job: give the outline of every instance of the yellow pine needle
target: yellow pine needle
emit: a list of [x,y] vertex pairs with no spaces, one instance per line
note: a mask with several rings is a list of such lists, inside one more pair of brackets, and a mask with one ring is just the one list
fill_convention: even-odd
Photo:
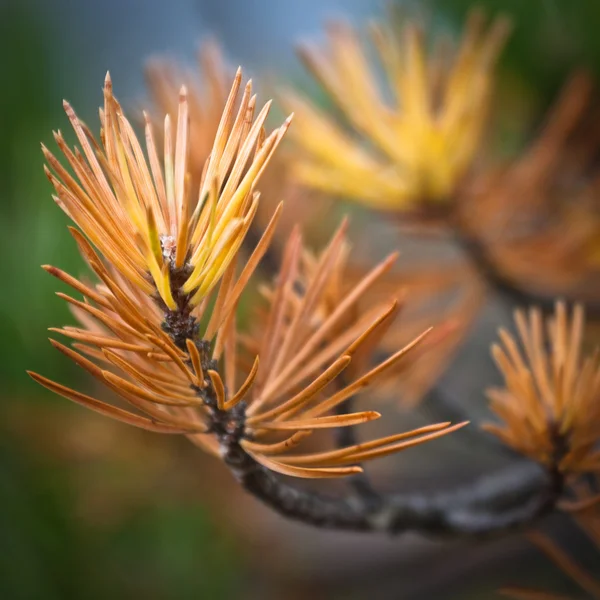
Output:
[[191,261],[195,266],[186,283],[183,288],[184,293],[189,293],[198,285],[199,275],[205,265],[208,256],[211,251],[213,242],[214,232],[216,225],[216,211],[218,199],[218,180],[214,178],[209,189],[207,204],[204,205],[199,223],[196,226],[196,231],[202,231],[204,244],[198,246],[192,257]]
[[[238,261],[234,258],[227,268],[221,280],[216,300],[211,315],[211,320],[214,318],[218,319],[222,313],[223,307],[229,295],[235,274]],[[219,361],[223,346],[223,339],[227,334],[230,328],[222,327],[219,330],[213,353],[215,359]],[[208,334],[208,326],[204,339],[211,339]]]
[[[239,213],[239,207],[250,190],[250,186],[255,179],[261,165],[261,160],[267,156],[265,151],[253,161],[251,170],[246,171],[240,184],[240,178],[255,145],[261,128],[270,110],[271,102],[267,102],[261,111],[247,134],[247,137],[239,150],[230,175],[222,192],[217,212],[220,222],[225,223],[235,215]],[[271,133],[272,143],[276,140],[277,131]]]
[[230,136],[219,163],[219,169],[217,175],[219,179],[223,179],[230,169],[240,145],[240,140],[245,139],[254,118],[254,109],[256,101],[256,96],[252,96],[252,102],[250,99],[252,91],[252,82],[250,79],[246,84],[235,121],[232,127]]
[[308,69],[331,97],[344,118],[347,128],[339,125],[307,102],[291,94],[284,95],[284,103],[297,114],[298,122],[293,137],[298,150],[294,165],[297,178],[310,187],[339,196],[348,197],[380,209],[399,211],[415,210],[432,202],[444,203],[452,197],[475,156],[489,107],[493,80],[493,68],[508,29],[504,20],[496,19],[486,32],[482,22],[477,29],[467,26],[462,47],[455,61],[441,60],[430,54],[419,27],[409,22],[403,29],[400,44],[384,26],[372,26],[373,40],[383,63],[385,75],[394,96],[392,103],[385,101],[357,33],[344,23],[335,23],[327,29],[328,49],[301,48],[300,55]]
[[225,306],[216,319],[217,313],[213,312],[211,319],[207,327],[206,334],[207,339],[211,339],[237,304],[242,292],[245,288],[252,275],[269,246],[272,238],[283,207],[283,203],[279,203],[262,236],[243,269],[238,279],[230,292],[227,296]]

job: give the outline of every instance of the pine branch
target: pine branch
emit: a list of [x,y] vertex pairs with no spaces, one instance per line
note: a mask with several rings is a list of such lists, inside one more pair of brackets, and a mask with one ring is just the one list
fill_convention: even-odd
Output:
[[358,531],[396,535],[411,531],[433,536],[469,536],[481,537],[529,526],[535,521],[552,510],[562,490],[562,480],[554,473],[547,473],[534,463],[521,463],[492,475],[487,475],[472,483],[455,490],[431,494],[403,494],[380,496],[380,506],[371,508],[351,497],[336,498],[293,487],[251,459],[238,445],[232,444],[225,447],[224,460],[244,489],[283,516],[318,527],[351,531]]
[[[563,480],[557,469],[545,471],[535,463],[523,462],[491,475],[486,475],[471,483],[451,491],[417,494],[395,494],[383,496],[376,493],[376,502],[365,502],[363,497],[353,495],[338,497],[329,496],[292,486],[261,465],[244,451],[240,443],[244,437],[245,405],[243,401],[232,410],[225,411],[218,408],[217,393],[208,381],[206,387],[196,390],[203,400],[210,416],[210,434],[217,436],[223,460],[246,491],[283,516],[316,527],[397,535],[410,531],[435,536],[474,536],[479,537],[527,526],[553,509],[562,492]],[[205,353],[207,346],[201,343],[198,350]]]
[[[454,490],[420,493],[380,495],[371,485],[366,477],[354,478],[352,485],[356,493],[337,497],[295,487],[258,462],[243,449],[241,442],[245,439],[246,405],[243,400],[229,411],[219,407],[218,393],[209,377],[196,391],[206,407],[209,424],[209,433],[218,439],[222,458],[240,484],[246,491],[281,515],[305,524],[329,529],[398,535],[410,531],[432,536],[458,536],[483,537],[529,526],[538,519],[553,510],[563,490],[563,479],[557,468],[545,470],[536,463],[524,461],[492,474],[487,474]],[[203,370],[216,369],[217,365],[210,357],[210,347],[204,340],[196,344],[201,357]],[[338,429],[337,444],[344,446],[356,443],[350,428],[346,428],[342,434]],[[187,320],[179,333],[187,339],[194,338],[196,333],[193,321]],[[351,410],[352,398],[341,406],[343,414]],[[165,329],[172,335],[171,327]],[[557,464],[561,456],[557,454]]]

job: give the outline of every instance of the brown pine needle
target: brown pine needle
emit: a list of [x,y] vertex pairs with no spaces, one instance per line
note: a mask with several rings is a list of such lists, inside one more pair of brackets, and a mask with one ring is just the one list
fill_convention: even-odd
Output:
[[392,320],[396,316],[398,308],[398,303],[395,299],[390,306],[382,312],[362,334],[345,350],[344,354],[351,356],[359,349],[362,349],[365,342],[381,325]]
[[197,398],[189,386],[185,387],[169,381],[162,381],[152,374],[144,374],[135,366],[109,350],[105,350],[104,354],[111,364],[119,368],[139,383],[150,390],[158,394],[174,400],[184,400],[191,405],[198,405],[202,404],[201,400]]
[[296,395],[287,401],[267,411],[263,412],[254,413],[247,421],[250,426],[254,423],[277,418],[280,415],[301,406],[309,401],[326,386],[332,381],[347,367],[351,360],[350,356],[342,356],[336,361],[309,385]]
[[55,277],[82,294],[97,304],[110,309],[110,304],[104,297],[65,272],[57,268],[50,265],[42,265],[42,268]]
[[285,430],[294,429],[301,430],[351,426],[363,423],[380,418],[381,414],[375,411],[363,411],[363,412],[340,415],[284,421],[261,421],[256,423],[257,428],[280,430]]
[[263,455],[247,450],[250,455],[258,462],[272,471],[293,477],[314,479],[343,477],[354,474],[360,473],[363,471],[361,467],[355,466],[349,467],[307,468],[290,466],[278,461],[268,458]]
[[429,329],[385,361],[381,363],[359,378],[329,398],[324,400],[317,406],[306,412],[312,416],[316,416],[322,414],[331,410],[366,387],[373,384],[383,374],[400,360],[413,348],[422,341],[431,330]]
[[[353,454],[353,462],[361,462],[366,460],[370,460],[408,449],[433,440],[458,430],[470,423],[468,422],[459,423],[440,431],[431,433],[414,439],[394,444],[386,448],[378,448]],[[347,457],[339,462],[349,462]]]
[[572,561],[570,557],[565,553],[548,537],[537,531],[530,531],[527,536],[530,541],[541,550],[563,571],[567,574],[583,589],[588,593],[595,598],[600,598],[600,581],[596,580],[580,567]]
[[600,505],[600,494],[597,494],[575,500],[563,500],[558,503],[558,507],[565,512],[575,513],[585,511],[593,507]]
[[114,348],[127,351],[136,352],[147,352],[151,347],[138,344],[134,344],[122,341],[116,338],[108,336],[95,335],[79,329],[68,327],[70,328],[49,328],[48,330],[82,342],[96,345],[101,347]]
[[[241,446],[255,453],[260,453],[266,455],[274,455],[286,452],[294,448],[304,439],[312,434],[312,430],[304,430],[293,433],[294,434],[282,441],[278,442],[261,444],[248,440],[241,440]],[[289,459],[296,457],[286,457],[286,464],[293,464],[293,461]]]
[[285,459],[287,464],[298,464],[309,463],[314,465],[329,464],[341,458],[358,453],[389,445],[399,441],[429,433],[447,430],[451,423],[441,423],[433,425],[426,426],[410,431],[392,435],[367,442],[360,443],[335,450],[301,455],[290,456]]
[[[307,316],[318,297],[320,291],[326,283],[328,274],[330,273],[338,254],[341,250],[344,239],[344,235],[347,228],[347,221],[343,221],[338,230],[334,235],[317,268],[311,284],[307,289],[302,301],[302,305],[299,309],[288,329],[272,368],[273,372],[277,372],[283,363],[290,358],[289,354],[295,349],[294,345],[300,334],[300,330]],[[268,383],[264,393],[265,397],[269,397],[275,386],[274,383]]]
[[[545,322],[539,309],[532,309],[527,317],[523,311],[516,311],[515,319],[523,351],[519,347],[516,340],[505,330],[498,332],[503,345],[493,344],[492,355],[505,380],[505,389],[488,391],[491,409],[503,422],[501,427],[493,426],[486,428],[516,450],[545,465],[556,463],[556,467],[565,474],[573,473],[592,472],[597,468],[599,455],[595,451],[600,420],[600,407],[597,400],[600,389],[600,361],[595,354],[586,358],[581,357],[582,334],[584,323],[583,309],[576,305],[570,318],[564,303],[558,302],[554,317]],[[555,454],[560,447],[560,455]]]
[[203,369],[201,363],[201,358],[198,350],[195,343],[191,339],[187,339],[186,344],[192,365],[193,366],[196,378],[196,384],[200,387],[205,387],[204,374]]
[[217,400],[217,408],[222,411],[225,409],[225,391],[223,383],[219,373],[213,370],[208,370],[208,374],[210,378],[214,388],[216,394]]
[[260,357],[256,356],[252,368],[243,384],[242,385],[230,400],[225,403],[225,410],[231,410],[235,406],[243,399],[245,398],[247,394],[254,382],[256,378],[258,372],[259,362],[259,358]]
[[547,592],[523,588],[521,587],[506,587],[499,590],[500,594],[514,600],[574,600],[566,596]]
[[193,398],[180,397],[168,398],[164,396],[160,396],[153,392],[149,391],[126,380],[108,371],[103,371],[103,377],[113,388],[121,394],[124,392],[130,396],[134,396],[140,399],[151,403],[172,406],[183,406],[198,405],[197,401]]
[[196,384],[196,380],[195,376],[183,361],[175,347],[167,343],[163,340],[155,336],[149,335],[148,339],[162,349],[180,369],[182,372],[192,384]]
[[[305,342],[301,351],[294,356],[285,369],[280,373],[278,381],[282,380],[292,372],[297,369],[298,364],[312,354],[344,315],[369,288],[372,285],[384,274],[389,270],[397,258],[398,253],[393,253],[363,278],[342,301],[315,332],[311,338]],[[358,340],[354,344],[360,343]]]
[[124,423],[152,431],[163,433],[180,434],[192,431],[192,428],[187,430],[158,422],[152,420],[129,412],[97,400],[91,397],[66,387],[50,380],[34,372],[26,371],[35,381],[52,391],[94,411]]

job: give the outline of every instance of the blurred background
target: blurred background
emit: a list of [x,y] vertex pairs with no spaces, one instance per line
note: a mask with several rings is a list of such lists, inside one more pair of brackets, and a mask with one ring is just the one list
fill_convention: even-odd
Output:
[[[357,24],[382,15],[388,2],[363,0],[275,0],[106,0],[99,2],[64,0],[0,0],[0,74],[0,251],[1,293],[0,514],[0,599],[141,598],[148,600],[205,598],[330,598],[477,599],[494,598],[496,588],[507,583],[545,583],[556,591],[569,592],[569,583],[518,535],[478,544],[432,542],[411,535],[399,540],[327,533],[285,522],[236,490],[224,468],[203,456],[185,440],[156,436],[105,420],[48,393],[25,376],[25,369],[34,369],[57,380],[90,387],[79,371],[46,343],[47,328],[73,322],[64,302],[53,296],[58,284],[39,267],[49,262],[75,274],[83,269],[73,241],[65,230],[66,218],[54,204],[42,168],[41,141],[53,146],[52,129],[68,129],[61,101],[66,97],[95,131],[104,73],[110,69],[117,95],[124,106],[137,107],[145,100],[143,66],[149,57],[167,54],[192,65],[199,42],[211,35],[220,42],[230,62],[265,80],[309,85],[293,50],[298,39],[320,39],[325,19],[340,15]],[[490,141],[496,153],[508,155],[523,146],[573,67],[583,66],[600,76],[600,4],[595,0],[480,0],[490,13],[503,12],[513,17],[514,32],[500,62],[500,100]],[[450,438],[394,459],[394,477],[388,462],[376,465],[375,476],[386,489],[445,485],[502,464],[508,457],[477,457],[460,439]],[[468,399],[477,415],[486,411],[482,388],[494,377],[487,349],[497,323],[508,316],[492,300],[449,374],[456,393]],[[418,2],[432,28],[456,29],[473,2],[466,0]],[[565,533],[565,542],[587,561],[585,545],[575,532]],[[394,417],[404,427],[415,415],[400,413]]]

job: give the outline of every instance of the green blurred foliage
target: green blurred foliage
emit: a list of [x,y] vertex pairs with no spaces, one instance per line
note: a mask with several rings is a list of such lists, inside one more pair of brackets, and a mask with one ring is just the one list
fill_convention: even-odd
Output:
[[0,598],[13,600],[56,599],[98,600],[107,598],[160,600],[209,598],[218,600],[235,597],[239,579],[235,574],[236,557],[233,542],[214,528],[202,507],[152,498],[138,511],[109,525],[91,526],[77,517],[75,494],[69,470],[51,468],[41,460],[30,455],[18,440],[4,434],[0,442],[0,528],[3,537],[0,546]]
[[469,10],[476,6],[483,7],[488,15],[507,15],[512,21],[513,31],[502,57],[501,65],[537,98],[542,106],[549,103],[569,74],[576,68],[586,68],[598,78],[600,71],[600,3],[594,0],[507,0],[431,0],[426,3],[432,11],[445,16],[457,27],[461,27]]
[[[44,174],[40,140],[53,149],[52,129],[67,128],[55,83],[58,78],[53,60],[62,36],[41,19],[34,2],[0,2],[0,22],[4,25],[0,39],[0,60],[3,85],[0,97],[0,279],[3,288],[0,298],[0,377],[2,383],[0,420],[0,598],[9,600],[118,599],[143,598],[160,600],[234,597],[238,579],[230,575],[237,561],[233,542],[215,530],[205,509],[200,505],[183,505],[181,499],[164,494],[160,499],[150,497],[137,512],[124,520],[94,526],[77,516],[78,479],[69,463],[60,468],[35,452],[35,431],[39,431],[38,409],[54,401],[63,412],[84,410],[48,393],[29,379],[24,371],[30,368],[72,385],[83,373],[49,346],[47,327],[74,322],[64,302],[54,296],[56,290],[69,290],[39,267],[48,262],[76,275],[86,270],[67,231],[68,220],[51,199],[51,187]],[[16,408],[32,425],[32,432],[10,430]]]
[[81,262],[76,255],[74,242],[65,233],[66,218],[50,199],[50,186],[42,170],[41,137],[49,144],[53,124],[59,123],[60,106],[54,100],[57,96],[53,89],[52,34],[45,24],[36,21],[35,11],[28,11],[26,5],[11,2],[1,8],[0,19],[6,25],[0,38],[0,57],[10,57],[2,60],[2,80],[6,83],[0,96],[0,106],[2,141],[0,145],[0,247],[2,257],[0,264],[0,278],[3,288],[0,300],[0,374],[5,394],[34,389],[24,370],[33,367],[60,375],[71,374],[75,371],[52,352],[45,332],[48,325],[57,325],[68,319],[68,310],[53,294],[57,283],[39,267],[43,263],[54,263],[68,270],[81,270]]
[[600,4],[595,0],[574,0],[568,3],[561,0],[432,0],[418,1],[407,0],[399,2],[418,14],[425,13],[435,25],[445,28],[449,25],[456,33],[462,30],[468,14],[475,7],[482,9],[489,18],[501,15],[508,17],[512,25],[511,34],[503,51],[497,68],[493,115],[483,149],[486,155],[502,159],[513,157],[537,132],[550,106],[571,74],[578,69],[587,70],[597,81],[600,77],[600,39],[597,34],[600,24]]

